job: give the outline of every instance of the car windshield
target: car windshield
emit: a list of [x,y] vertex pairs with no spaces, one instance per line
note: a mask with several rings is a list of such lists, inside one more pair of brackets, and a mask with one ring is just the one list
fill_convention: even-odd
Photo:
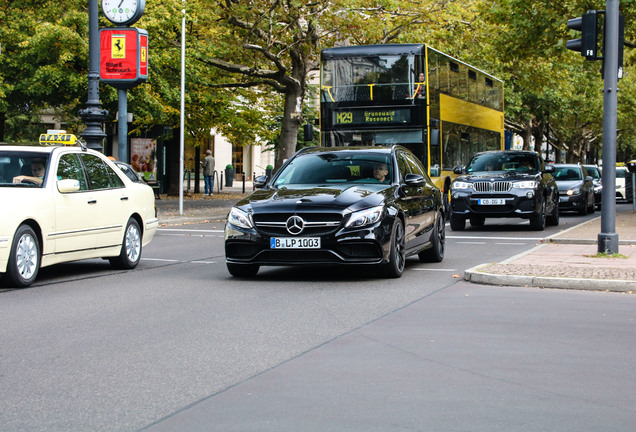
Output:
[[474,156],[467,167],[467,173],[495,172],[500,172],[515,171],[533,173],[537,172],[539,168],[537,158],[531,155],[517,154],[493,153],[482,153]]
[[557,181],[562,180],[568,181],[575,180],[582,180],[581,170],[575,167],[556,167],[555,171],[554,176]]
[[592,176],[594,180],[601,180],[601,174],[599,169],[595,167],[588,167],[586,166],[587,173],[591,176]]
[[[29,152],[19,151],[4,151],[0,150],[0,187],[41,187],[44,178],[46,174],[48,163],[48,153]],[[33,181],[39,179],[40,181]]]
[[309,184],[361,183],[376,183],[387,184],[391,182],[393,172],[390,156],[386,154],[355,152],[332,152],[328,153],[313,153],[297,155],[278,175],[274,183],[277,186]]

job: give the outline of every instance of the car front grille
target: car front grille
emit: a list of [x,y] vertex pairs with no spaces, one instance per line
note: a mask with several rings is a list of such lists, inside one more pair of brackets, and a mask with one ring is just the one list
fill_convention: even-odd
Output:
[[254,223],[259,232],[267,236],[288,236],[293,235],[287,229],[287,221],[292,216],[298,216],[302,218],[304,222],[304,229],[297,235],[304,236],[319,236],[328,235],[336,231],[340,225],[342,218],[341,214],[327,213],[276,213],[272,214],[254,214]]
[[480,181],[474,183],[473,187],[476,192],[509,192],[512,188],[512,182],[506,181],[500,181],[492,182]]

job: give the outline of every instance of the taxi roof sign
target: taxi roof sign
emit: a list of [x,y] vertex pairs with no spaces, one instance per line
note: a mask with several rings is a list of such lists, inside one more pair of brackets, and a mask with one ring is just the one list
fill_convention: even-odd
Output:
[[75,145],[77,142],[77,137],[72,134],[63,133],[63,131],[48,131],[56,133],[51,133],[41,134],[39,138],[39,143],[42,145]]

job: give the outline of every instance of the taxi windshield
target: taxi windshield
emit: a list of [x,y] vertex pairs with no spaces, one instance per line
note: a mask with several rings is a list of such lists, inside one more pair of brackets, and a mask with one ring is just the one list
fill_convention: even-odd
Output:
[[13,151],[6,151],[0,150],[0,187],[42,187],[43,182],[46,175],[48,164],[48,153]]

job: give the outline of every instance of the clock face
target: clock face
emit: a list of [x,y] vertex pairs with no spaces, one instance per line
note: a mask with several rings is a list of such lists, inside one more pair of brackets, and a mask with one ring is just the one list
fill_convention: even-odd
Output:
[[131,24],[137,21],[143,13],[145,6],[145,0],[102,0],[102,9],[104,14],[107,19],[116,24]]

